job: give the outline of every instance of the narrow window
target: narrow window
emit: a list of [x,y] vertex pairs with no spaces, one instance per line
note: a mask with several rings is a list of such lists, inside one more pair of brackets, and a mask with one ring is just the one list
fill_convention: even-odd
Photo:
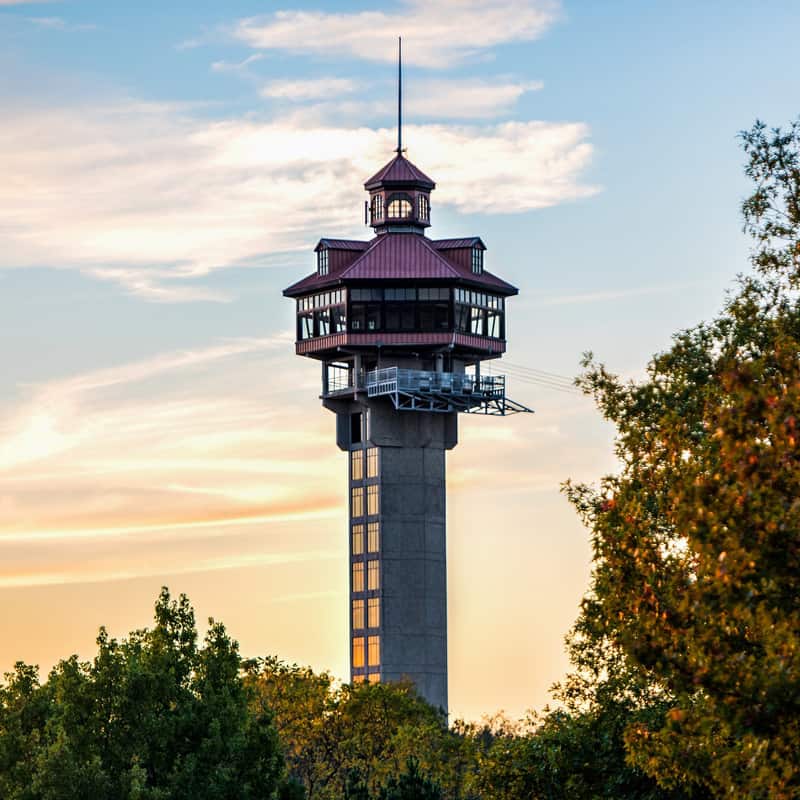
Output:
[[379,522],[372,522],[368,524],[367,534],[368,542],[367,540],[368,552],[374,553],[379,551]]
[[352,600],[352,626],[354,630],[363,629],[365,620],[364,607],[364,600]]
[[353,487],[351,490],[351,518],[358,518],[364,516],[364,491],[363,487]]
[[327,248],[323,248],[317,252],[318,270],[318,275],[327,275],[329,271],[329,257]]
[[378,477],[378,447],[371,447],[367,449],[367,478],[374,478]]
[[367,486],[367,514],[371,516],[378,515],[379,513],[379,486],[375,484]]
[[364,530],[363,525],[360,524],[352,526],[352,555],[362,555],[364,551]]
[[419,216],[420,221],[428,221],[430,212],[429,199],[426,195],[420,195],[418,200]]
[[380,672],[373,672],[368,674],[367,678],[369,684],[380,684]]
[[363,479],[363,464],[364,458],[362,449],[351,450],[351,480],[355,481],[359,481]]
[[483,250],[477,246],[472,249],[472,272],[476,274],[481,274],[483,271]]
[[[368,603],[368,628],[378,628],[380,625],[380,598],[369,598]],[[363,607],[362,612],[363,614]]]
[[[368,636],[368,662],[369,666],[378,666],[380,663],[380,636]],[[362,648],[363,646],[363,639],[362,641]]]
[[365,653],[364,638],[360,636],[353,639],[352,666],[356,668],[364,667],[365,663]]
[[363,562],[357,562],[352,565],[352,592],[364,592],[364,566]]
[[[377,590],[380,588],[379,567],[379,563],[377,559],[368,560],[368,581],[367,586],[368,590]],[[362,566],[362,574],[361,581],[363,587],[363,563]]]
[[373,222],[382,220],[383,216],[383,199],[382,195],[376,195],[373,199],[372,208],[372,212]]
[[355,684],[361,684],[365,683],[366,676],[362,674],[358,674],[360,675],[354,675],[352,679],[352,683]]

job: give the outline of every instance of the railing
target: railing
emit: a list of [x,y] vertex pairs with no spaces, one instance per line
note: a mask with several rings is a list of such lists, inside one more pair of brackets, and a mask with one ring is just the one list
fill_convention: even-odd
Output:
[[374,396],[399,392],[449,394],[465,396],[475,396],[493,398],[503,397],[505,393],[505,376],[479,376],[463,373],[435,372],[390,367],[367,372],[365,383],[368,396]]

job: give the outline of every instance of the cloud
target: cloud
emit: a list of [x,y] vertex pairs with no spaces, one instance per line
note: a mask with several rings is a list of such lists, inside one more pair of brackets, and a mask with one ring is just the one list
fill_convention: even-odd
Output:
[[[100,107],[7,108],[0,133],[0,206],[4,208],[0,268],[50,265],[77,269],[101,279],[114,280],[130,292],[152,300],[226,299],[201,282],[210,272],[226,267],[269,263],[268,254],[307,254],[318,235],[361,236],[362,181],[392,156],[394,130],[304,121],[288,115],[264,122],[249,117],[214,120],[178,105],[131,102]],[[593,153],[585,124],[531,121],[479,126],[409,125],[405,137],[414,146],[409,156],[438,182],[433,209],[441,203],[466,212],[509,213],[545,207],[592,195],[597,189],[580,181]]]
[[241,73],[247,73],[247,69],[250,65],[262,60],[266,57],[262,54],[258,53],[250,56],[239,62],[229,62],[222,60],[211,63],[211,70],[215,72],[226,73],[224,72]]
[[33,17],[28,20],[39,27],[53,30],[57,30],[67,32],[82,32],[96,30],[97,26],[95,24],[81,23],[71,23],[60,17]]
[[397,12],[363,11],[352,13],[334,13],[280,10],[270,15],[243,19],[234,28],[234,36],[254,48],[341,57],[345,55],[370,61],[391,62],[396,60],[397,36],[404,36],[404,61],[426,67],[443,68],[484,53],[491,48],[504,43],[530,41],[540,37],[559,17],[560,5],[552,0],[406,0]]
[[431,119],[479,119],[495,117],[509,111],[525,93],[542,90],[543,85],[542,81],[493,83],[485,81],[436,80],[438,81],[421,81],[410,90],[404,104],[407,115]]
[[[278,347],[287,349],[282,359],[293,362],[288,339],[234,339],[189,351],[170,352],[29,387],[18,406],[0,418],[0,588],[106,580],[289,563],[293,559],[316,559],[326,543],[311,533],[299,548],[296,529],[324,530],[338,523],[345,510],[338,489],[331,487],[331,477],[341,465],[312,392],[300,402],[294,394],[304,383],[302,365],[291,363],[281,371],[286,383],[274,385]],[[304,402],[317,412],[312,423],[302,419]]]
[[354,92],[357,88],[355,81],[349,79],[335,78],[319,78],[319,79],[284,81],[273,81],[264,86],[261,91],[261,95],[267,98],[284,99],[294,101],[305,101],[345,94]]

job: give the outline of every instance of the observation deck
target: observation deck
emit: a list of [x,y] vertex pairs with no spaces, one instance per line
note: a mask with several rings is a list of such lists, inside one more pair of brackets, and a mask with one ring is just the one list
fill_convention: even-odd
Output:
[[396,410],[447,413],[474,413],[497,416],[503,416],[515,413],[532,413],[531,409],[507,397],[505,375],[484,376],[465,373],[427,371],[393,367],[388,367],[359,373],[351,370],[341,374],[339,380],[331,380],[324,397],[333,397],[365,391],[368,398],[389,397]]

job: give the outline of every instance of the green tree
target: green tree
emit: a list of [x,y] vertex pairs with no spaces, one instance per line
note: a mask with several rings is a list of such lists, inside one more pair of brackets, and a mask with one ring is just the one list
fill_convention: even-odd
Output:
[[464,800],[470,797],[467,788],[474,765],[472,740],[457,730],[450,730],[443,716],[419,696],[410,684],[369,684],[334,686],[331,676],[269,658],[261,661],[259,672],[252,677],[260,707],[272,709],[285,751],[290,774],[302,783],[310,800],[376,797],[392,776],[399,779],[410,757],[442,786],[443,797]]
[[598,488],[568,484],[567,495],[592,531],[594,565],[591,590],[583,604],[579,628],[607,648],[606,675],[619,660],[632,681],[668,703],[662,714],[629,722],[624,733],[630,762],[668,787],[706,789],[721,797],[785,798],[800,797],[800,500],[799,418],[800,413],[800,309],[796,290],[800,283],[800,125],[771,132],[760,123],[741,136],[749,159],[746,171],[757,187],[743,205],[745,229],[753,236],[755,275],[744,278],[716,321],[676,334],[672,348],[652,359],[644,381],[625,383],[589,359],[581,385],[594,395],[604,416],[615,424],[620,473],[605,477]]
[[203,647],[198,647],[194,614],[185,595],[174,601],[164,588],[155,606],[155,627],[134,632],[120,642],[99,631],[97,656],[90,664],[73,657],[59,663],[41,686],[35,668],[19,664],[0,689],[0,796],[12,800],[226,800],[271,800],[278,791],[290,798],[289,787],[282,784],[283,760],[271,715],[265,709],[253,711],[251,690],[245,680],[237,645],[221,625],[212,620]]

